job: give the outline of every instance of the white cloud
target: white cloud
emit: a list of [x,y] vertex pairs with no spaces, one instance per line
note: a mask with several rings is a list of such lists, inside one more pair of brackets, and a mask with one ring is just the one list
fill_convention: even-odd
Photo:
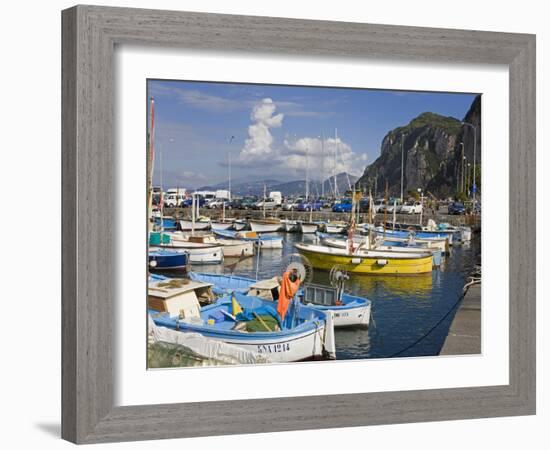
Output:
[[285,166],[290,169],[304,172],[308,166],[313,178],[324,179],[336,173],[346,172],[350,174],[358,176],[363,173],[367,160],[367,153],[360,154],[354,153],[350,145],[338,138],[325,138],[324,140],[318,137],[303,137],[292,142],[287,139],[284,141],[285,149],[285,155],[282,155],[282,160]]
[[283,121],[284,115],[280,113],[275,115],[276,105],[271,98],[265,98],[253,107],[250,118],[254,123],[248,127],[248,136],[236,162],[245,165],[255,165],[259,163],[263,164],[271,160],[277,156],[277,152],[273,146],[273,137],[270,131],[271,128],[277,128],[281,126]]
[[282,147],[276,145],[270,130],[282,126],[285,114],[276,114],[279,104],[269,98],[265,98],[254,105],[250,116],[252,123],[248,129],[248,136],[242,149],[234,163],[239,166],[248,166],[269,168],[270,172],[278,171],[295,176],[304,177],[307,166],[311,179],[325,179],[336,173],[346,172],[358,176],[362,174],[366,165],[367,155],[354,153],[350,145],[338,138],[302,137],[292,141],[285,139]]

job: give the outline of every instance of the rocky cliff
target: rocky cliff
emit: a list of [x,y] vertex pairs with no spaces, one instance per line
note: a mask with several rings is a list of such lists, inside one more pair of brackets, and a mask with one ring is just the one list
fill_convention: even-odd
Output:
[[[401,161],[403,148],[403,189],[405,198],[409,191],[416,191],[419,187],[440,197],[455,196],[458,192],[467,190],[466,176],[468,172],[467,164],[471,163],[470,176],[473,172],[474,138],[474,130],[457,119],[443,116],[426,111],[414,119],[409,124],[394,129],[387,133],[382,142],[380,155],[366,170],[356,185],[377,190],[378,194],[383,192],[387,181],[390,195],[400,196],[401,186]],[[477,146],[476,155],[478,174],[480,173],[481,137],[481,98],[477,95],[463,121],[474,125],[477,129]],[[463,158],[462,143],[464,147],[464,177],[461,163]],[[478,178],[478,193],[480,187]]]

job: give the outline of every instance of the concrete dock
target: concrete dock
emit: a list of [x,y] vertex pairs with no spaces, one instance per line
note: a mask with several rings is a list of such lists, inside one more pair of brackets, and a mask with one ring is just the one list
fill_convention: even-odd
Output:
[[440,355],[454,355],[477,354],[481,354],[481,284],[474,284],[469,287],[456,313],[450,328],[449,333],[441,350]]

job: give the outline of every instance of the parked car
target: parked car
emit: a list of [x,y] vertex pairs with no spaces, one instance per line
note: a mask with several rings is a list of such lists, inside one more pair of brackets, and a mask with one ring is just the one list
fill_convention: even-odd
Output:
[[412,200],[404,203],[401,207],[399,211],[402,214],[420,214],[422,211],[422,205],[420,201],[412,201]]
[[300,211],[320,211],[322,208],[323,203],[322,202],[317,200],[312,200],[314,201],[302,202],[297,206],[297,210]]
[[229,202],[229,200],[225,199],[215,199],[210,201],[210,202],[206,204],[206,207],[210,209],[221,209],[225,206],[227,209]]
[[340,203],[335,203],[337,204],[333,205],[332,210],[334,212],[341,212],[339,213],[346,212],[351,212],[352,208],[352,202],[351,198],[345,198],[347,199],[343,199]]
[[374,203],[373,208],[375,213],[381,212],[385,206],[386,204],[385,200],[383,199],[378,199],[374,201]]
[[449,204],[448,209],[448,214],[455,215],[460,215],[465,214],[466,210],[464,204],[460,202],[453,202]]
[[271,210],[276,209],[279,205],[277,200],[272,198],[267,198],[264,200],[259,201],[254,205],[254,209],[256,209],[263,210],[261,209]]
[[255,204],[259,201],[256,197],[244,197],[244,198],[240,200],[240,209],[245,209],[245,210],[249,209],[253,209]]
[[402,206],[403,206],[399,200],[395,202],[395,207],[394,205],[394,201],[390,200],[387,205],[386,203],[382,204],[377,211],[382,213],[385,212],[392,214],[393,214],[395,208],[395,212],[398,213],[401,211]]
[[[198,202],[199,207],[204,207],[206,204],[206,199],[203,197],[196,197],[196,202]],[[182,202],[182,207],[191,207],[192,205],[192,197],[188,198]]]
[[282,205],[282,209],[286,211],[290,211],[295,210],[299,207],[297,206],[304,201],[301,197],[297,199],[289,199]]

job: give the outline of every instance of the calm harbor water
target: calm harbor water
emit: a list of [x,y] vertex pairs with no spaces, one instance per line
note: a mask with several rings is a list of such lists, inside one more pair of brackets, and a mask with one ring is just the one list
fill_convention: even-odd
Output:
[[[443,344],[455,312],[453,308],[460,296],[468,275],[479,260],[480,250],[480,239],[476,235],[471,243],[463,246],[453,247],[442,268],[434,271],[430,274],[418,276],[353,276],[344,288],[352,294],[367,297],[372,301],[373,321],[368,329],[336,329],[336,341],[337,359],[351,359],[426,356],[437,355]],[[293,246],[296,242],[315,240],[315,236],[304,235],[293,233],[281,233],[284,239],[283,249],[265,249],[259,255],[241,262],[236,268],[234,274],[254,278],[264,279],[282,274],[282,260],[285,255],[296,252]],[[224,272],[224,265],[198,265],[194,264],[192,270],[204,272],[219,273]],[[314,271],[313,282],[329,286],[328,272]],[[224,264],[235,262],[228,258]]]

